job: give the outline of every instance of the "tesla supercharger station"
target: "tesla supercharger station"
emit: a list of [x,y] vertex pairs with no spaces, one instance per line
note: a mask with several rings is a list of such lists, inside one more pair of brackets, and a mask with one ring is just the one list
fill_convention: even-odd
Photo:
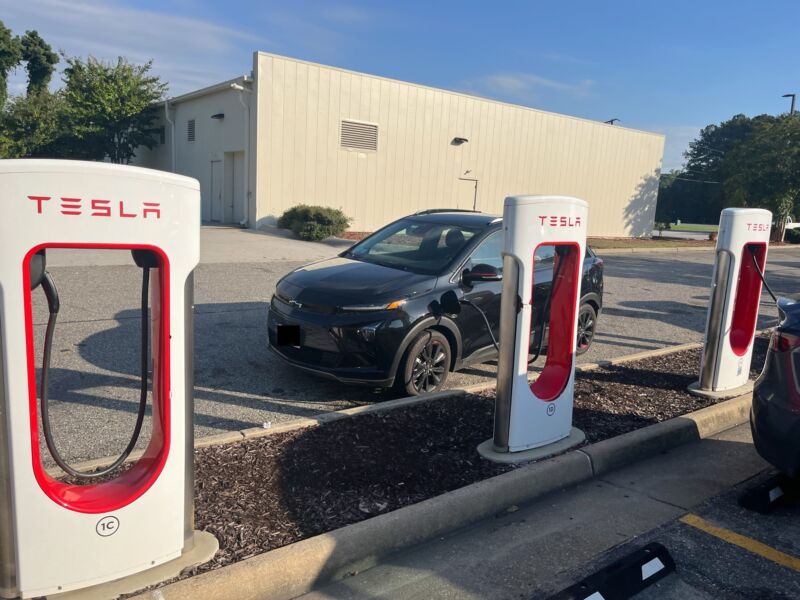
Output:
[[[209,551],[208,535],[193,531],[192,273],[199,260],[200,192],[196,180],[157,171],[99,163],[43,160],[0,160],[0,330],[2,339],[0,369],[0,597],[38,597],[87,587],[188,560],[195,563],[211,557],[197,558],[199,544]],[[48,253],[56,248],[134,250],[151,262],[145,278],[149,291],[150,328],[142,327],[150,335],[152,434],[141,457],[102,479],[84,481],[61,477],[46,469],[46,450],[40,451],[41,408],[37,394],[37,365],[34,355],[34,329],[31,298],[49,283],[39,285]],[[89,436],[102,423],[87,423],[82,435]],[[94,299],[87,296],[64,300],[87,305]],[[143,293],[145,308],[149,297]]]
[[744,392],[752,384],[748,383],[762,287],[761,275],[765,267],[772,220],[771,212],[763,209],[729,208],[721,212],[715,257],[699,381],[688,387],[691,392],[699,395],[734,396]]
[[[576,340],[583,258],[585,253],[588,210],[587,202],[576,198],[560,196],[517,196],[505,198],[503,224],[505,234],[501,307],[500,341],[494,426],[494,437],[478,447],[484,457],[503,462],[517,462],[545,455],[584,442],[584,433],[572,427]],[[528,373],[532,320],[535,314],[546,320],[547,327],[541,335],[547,335],[546,359],[542,370],[533,382],[529,382]],[[534,289],[538,277],[551,276],[553,280],[548,299],[534,301]],[[553,261],[538,266],[535,259],[536,250],[545,246],[553,247]]]

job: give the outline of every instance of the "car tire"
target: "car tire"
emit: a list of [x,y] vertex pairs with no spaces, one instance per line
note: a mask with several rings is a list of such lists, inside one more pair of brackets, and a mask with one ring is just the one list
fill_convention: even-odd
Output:
[[398,391],[409,396],[415,396],[440,391],[446,382],[451,362],[451,349],[447,338],[441,333],[431,328],[422,332],[409,346],[398,368],[396,383]]
[[593,341],[597,323],[597,312],[591,304],[586,303],[581,305],[579,309],[577,327],[576,354],[581,355],[588,351]]

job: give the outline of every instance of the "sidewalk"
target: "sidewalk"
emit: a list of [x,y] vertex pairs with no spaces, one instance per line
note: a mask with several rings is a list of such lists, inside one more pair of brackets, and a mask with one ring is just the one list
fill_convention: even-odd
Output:
[[583,566],[602,553],[680,517],[694,507],[764,470],[767,466],[753,450],[748,425],[743,425],[698,442],[682,446],[665,454],[547,497],[529,506],[509,508],[505,513],[454,535],[389,558],[368,570],[303,596],[304,600],[443,598],[461,599],[544,598],[576,582]]

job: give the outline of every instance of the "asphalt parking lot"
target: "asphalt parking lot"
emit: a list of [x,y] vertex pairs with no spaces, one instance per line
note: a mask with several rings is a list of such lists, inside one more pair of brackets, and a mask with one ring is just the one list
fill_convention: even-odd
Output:
[[675,572],[635,595],[636,600],[703,600],[714,599],[747,600],[753,599],[788,600],[800,597],[800,529],[800,505],[796,499],[779,505],[773,512],[762,514],[742,508],[737,499],[746,491],[775,474],[769,469],[750,480],[694,508],[690,512],[603,555],[572,575],[579,579],[627,555],[650,542],[658,542],[666,548],[675,562]]
[[[312,244],[276,235],[223,228],[203,227],[201,261],[195,273],[195,434],[202,436],[278,422],[392,397],[368,388],[347,386],[308,375],[286,366],[267,350],[265,336],[267,307],[277,280],[285,273],[308,262],[341,252],[342,244]],[[131,430],[138,400],[138,311],[140,272],[125,252],[81,254],[63,251],[48,256],[49,266],[59,289],[62,307],[54,343],[50,395],[54,402],[52,412],[63,453],[73,461],[110,455],[122,449]],[[593,348],[579,360],[585,363],[702,339],[713,254],[710,250],[699,251],[605,254],[605,303]],[[793,249],[770,250],[767,278],[776,293],[796,294],[800,270],[800,251]],[[494,378],[495,366],[487,363],[450,376],[449,386],[458,387],[489,381]],[[46,317],[43,294],[34,293],[37,364],[41,359],[41,343]],[[758,326],[765,327],[776,322],[777,314],[765,293]]]

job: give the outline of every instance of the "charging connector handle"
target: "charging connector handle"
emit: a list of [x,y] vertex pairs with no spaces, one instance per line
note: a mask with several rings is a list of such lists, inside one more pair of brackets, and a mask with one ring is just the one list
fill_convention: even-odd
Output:
[[149,287],[149,266],[144,266],[143,271],[141,302],[141,375],[140,400],[135,427],[126,448],[112,464],[105,468],[88,473],[73,468],[63,457],[56,446],[52,430],[50,414],[50,404],[48,396],[48,386],[53,336],[60,305],[56,286],[49,272],[45,271],[41,284],[48,302],[49,314],[44,343],[41,377],[41,393],[40,402],[44,439],[49,452],[56,463],[65,473],[79,480],[94,480],[110,474],[122,465],[135,447],[140,435],[146,410],[148,387],[148,338],[149,320],[148,309]]

